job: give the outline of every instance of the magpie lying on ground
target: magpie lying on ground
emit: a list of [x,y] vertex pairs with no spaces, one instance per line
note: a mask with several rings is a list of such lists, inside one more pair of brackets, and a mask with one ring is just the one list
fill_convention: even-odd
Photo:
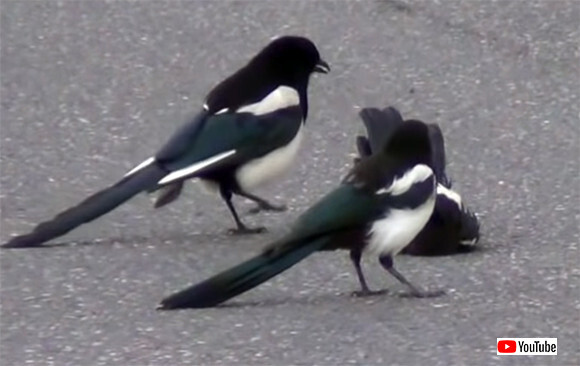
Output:
[[387,145],[371,157],[362,161],[354,167],[339,186],[316,203],[299,218],[289,234],[268,246],[261,254],[196,285],[168,297],[161,302],[159,309],[212,307],[253,288],[292,266],[316,251],[340,249],[348,249],[362,289],[357,294],[362,296],[385,292],[374,292],[369,289],[361,268],[361,257],[364,251],[377,255],[382,266],[398,280],[409,287],[412,295],[420,297],[439,296],[443,291],[426,292],[414,286],[394,268],[393,257],[409,244],[427,222],[434,208],[436,191],[436,179],[430,166],[432,162],[428,127],[420,121],[408,121],[397,128]]
[[200,178],[217,188],[232,214],[237,226],[238,233],[262,232],[263,228],[248,228],[240,220],[232,202],[232,194],[245,197],[258,203],[261,208],[273,210],[282,209],[250,193],[251,189],[283,172],[291,163],[299,148],[303,127],[308,111],[307,89],[310,75],[314,72],[327,73],[330,69],[328,64],[322,60],[316,47],[311,41],[302,37],[286,36],[274,40],[256,55],[248,64],[216,86],[207,96],[201,112],[178,130],[156,154],[131,170],[117,183],[91,196],[76,206],[66,210],[49,221],[39,224],[31,233],[13,238],[3,247],[25,247],[38,246],[110,211],[142,191],[151,192],[170,185],[162,194],[156,206],[161,206],[170,202],[178,196],[185,179]]
[[[460,195],[451,189],[452,184],[446,175],[445,168],[446,162],[444,141],[442,132],[438,124],[432,123],[428,125],[432,154],[432,167],[438,183],[436,201],[434,210],[427,224],[415,238],[402,252],[407,254],[428,256],[445,255],[468,252],[474,250],[479,238],[479,223],[477,218],[469,209],[464,206]],[[374,108],[365,108],[361,110],[360,116],[366,128],[368,137],[362,136],[357,136],[357,146],[361,159],[371,156],[374,151],[379,151],[384,144],[386,144],[397,127],[404,123],[398,110],[392,107],[381,110]]]

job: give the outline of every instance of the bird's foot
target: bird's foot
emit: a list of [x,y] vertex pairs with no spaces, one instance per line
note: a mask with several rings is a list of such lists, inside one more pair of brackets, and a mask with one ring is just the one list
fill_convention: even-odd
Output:
[[444,295],[445,295],[445,291],[443,290],[436,290],[432,291],[415,291],[408,293],[401,294],[401,297],[407,297],[426,298],[438,297]]
[[245,226],[241,226],[241,227],[230,229],[228,231],[229,234],[234,235],[258,234],[266,232],[268,230],[264,227],[262,227],[250,228]]
[[249,210],[248,211],[249,214],[256,214],[262,211],[280,212],[284,212],[288,209],[286,205],[276,205],[266,202],[267,203],[259,204]]
[[353,291],[351,295],[351,296],[356,297],[366,297],[384,295],[388,293],[387,289],[373,291],[368,289],[367,289],[365,290]]

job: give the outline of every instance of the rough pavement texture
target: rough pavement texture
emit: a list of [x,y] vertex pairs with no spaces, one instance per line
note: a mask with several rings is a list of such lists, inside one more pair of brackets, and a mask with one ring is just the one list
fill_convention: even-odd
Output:
[[[474,365],[576,365],[580,363],[579,228],[579,37],[580,1],[450,1],[440,2],[382,1],[200,2],[3,1],[1,6],[1,174],[2,242],[112,182],[137,163],[150,156],[187,117],[198,110],[208,88],[243,64],[274,35],[293,33],[311,36],[334,71],[314,78],[310,89],[311,111],[301,159],[287,179],[263,189],[263,195],[289,203],[291,212],[247,217],[247,222],[267,224],[269,234],[232,239],[224,231],[233,224],[222,202],[189,186],[183,200],[156,212],[147,196],[140,196],[109,215],[55,241],[77,245],[1,252],[1,361],[3,365],[337,364]],[[406,116],[441,123],[447,140],[451,175],[470,206],[479,211],[483,224],[482,251],[469,255],[439,258],[398,257],[399,270],[424,287],[448,289],[447,297],[420,300],[399,297],[406,290],[389,278],[372,259],[365,264],[373,286],[393,288],[391,295],[367,300],[348,296],[358,285],[345,252],[317,254],[266,284],[217,309],[156,312],[154,307],[162,297],[242,260],[285,231],[289,222],[321,195],[333,188],[350,166],[354,132],[362,130],[356,115],[361,106],[386,106],[397,105]],[[558,337],[558,357],[497,357],[495,349],[496,337]]]

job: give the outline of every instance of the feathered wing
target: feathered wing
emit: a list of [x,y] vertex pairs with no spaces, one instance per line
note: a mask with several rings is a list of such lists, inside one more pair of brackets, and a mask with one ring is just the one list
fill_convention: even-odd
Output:
[[370,144],[370,143],[367,137],[360,135],[356,137],[356,145],[359,156],[359,158],[363,158],[363,159],[371,156],[372,154],[372,150]]
[[[363,122],[367,131],[368,146],[370,146],[371,154],[381,150],[383,146],[387,143],[398,126],[404,122],[398,110],[393,107],[388,107],[382,110],[375,108],[364,108],[360,111],[359,115]],[[368,152],[359,150],[361,157]]]
[[[299,106],[292,106],[272,113],[258,116],[249,113],[223,114],[212,116],[206,124],[195,145],[190,147],[180,158],[165,163],[172,174],[160,182],[160,187],[198,177],[202,177],[224,168],[239,166],[249,161],[263,156],[279,147],[287,144],[294,138],[301,125],[302,113]],[[190,169],[197,164],[200,168]],[[203,165],[205,161],[210,164]]]
[[451,188],[451,183],[446,174],[445,170],[446,164],[445,147],[443,135],[442,131],[438,124],[434,123],[428,124],[432,153],[432,164],[434,172],[438,182],[447,188]]
[[434,172],[437,178],[439,184],[448,189],[452,195],[456,195],[458,203],[455,205],[443,204],[444,200],[439,198],[434,212],[440,216],[443,220],[444,224],[459,231],[457,236],[459,240],[456,252],[464,252],[472,250],[479,239],[479,231],[480,225],[477,216],[466,207],[458,193],[451,190],[452,183],[445,173],[446,161],[444,139],[442,131],[438,124],[433,123],[428,125],[432,150]]
[[[357,147],[362,158],[376,152],[386,144],[397,127],[404,123],[401,115],[398,110],[393,107],[388,107],[382,110],[375,108],[364,108],[359,112],[367,131],[367,137],[361,136],[357,136]],[[432,153],[432,164],[437,181],[450,189],[450,184],[445,173],[445,166],[446,164],[444,138],[440,128],[436,123],[428,124]]]

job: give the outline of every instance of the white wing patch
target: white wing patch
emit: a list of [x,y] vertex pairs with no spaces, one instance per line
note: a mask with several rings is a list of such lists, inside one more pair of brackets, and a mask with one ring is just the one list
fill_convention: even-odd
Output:
[[296,89],[286,86],[280,86],[258,102],[241,107],[235,112],[240,113],[250,113],[257,116],[267,114],[275,111],[281,109],[297,105],[299,105],[299,95]]
[[125,177],[129,176],[133,174],[147,166],[148,166],[154,162],[155,160],[155,158],[154,157],[150,157],[132,169],[127,173],[123,176]]
[[409,190],[411,186],[415,183],[422,182],[434,174],[431,169],[426,165],[422,164],[418,164],[411,169],[404,173],[403,176],[394,180],[389,187],[380,189],[375,192],[377,194],[383,194],[387,193],[396,196],[403,194]]
[[168,184],[181,178],[187,176],[196,172],[228,157],[235,154],[237,150],[229,150],[231,151],[224,152],[184,168],[173,172],[169,174],[159,181],[158,184],[161,185]]
[[298,152],[301,142],[303,134],[301,125],[294,138],[286,145],[272,151],[266,155],[248,162],[238,169],[236,173],[236,178],[241,188],[248,191],[257,186],[273,179],[287,171]]
[[440,194],[445,196],[449,199],[457,203],[458,207],[462,208],[462,200],[460,195],[456,192],[447,188],[444,186],[438,183],[437,188],[437,192],[438,196]]

